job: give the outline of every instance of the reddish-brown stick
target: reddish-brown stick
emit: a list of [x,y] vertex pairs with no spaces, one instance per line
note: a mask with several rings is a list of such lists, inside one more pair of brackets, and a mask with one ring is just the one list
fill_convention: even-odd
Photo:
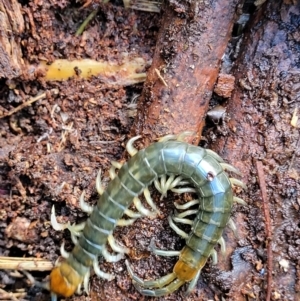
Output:
[[273,259],[272,252],[272,232],[271,225],[270,210],[268,200],[266,187],[265,176],[262,163],[261,161],[256,161],[256,163],[258,178],[259,183],[262,197],[263,206],[263,210],[265,219],[266,231],[267,253],[267,292],[266,301],[270,301],[271,296],[272,282]]

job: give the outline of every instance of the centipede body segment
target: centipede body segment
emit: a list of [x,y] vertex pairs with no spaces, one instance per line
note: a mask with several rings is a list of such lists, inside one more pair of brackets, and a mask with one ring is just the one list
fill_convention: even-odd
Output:
[[[87,211],[91,213],[82,230],[73,226],[67,226],[73,234],[75,246],[71,253],[64,256],[65,260],[53,269],[50,275],[50,290],[52,294],[52,300],[56,300],[56,295],[71,296],[83,282],[86,290],[88,289],[89,268],[93,267],[97,275],[108,280],[113,279],[113,275],[101,271],[98,265],[98,256],[102,256],[109,261],[117,261],[121,259],[128,249],[117,244],[112,235],[114,228],[118,225],[126,225],[126,220],[121,220],[124,213],[132,217],[130,222],[143,215],[150,215],[155,216],[158,210],[152,201],[148,188],[154,181],[159,191],[164,195],[168,189],[178,192],[192,191],[196,192],[198,199],[182,205],[181,209],[188,210],[175,216],[169,218],[169,225],[186,240],[186,244],[181,251],[165,251],[152,248],[155,254],[165,256],[178,256],[179,258],[171,273],[159,279],[144,281],[135,275],[127,260],[126,265],[136,287],[141,294],[152,296],[162,296],[173,292],[185,283],[189,283],[188,293],[194,288],[200,275],[201,270],[210,256],[216,257],[214,246],[218,243],[224,244],[222,233],[230,218],[231,211],[234,201],[243,202],[243,200],[233,197],[232,182],[237,185],[244,186],[242,182],[229,178],[224,169],[237,172],[234,168],[227,164],[223,164],[223,160],[214,152],[180,141],[183,135],[170,135],[144,149],[138,151],[133,148],[132,143],[136,138],[130,139],[127,148],[132,157],[122,165],[117,174],[112,170],[112,179],[105,190],[101,186],[100,179],[97,180],[97,189],[100,195],[97,205],[93,208],[85,207]],[[139,203],[138,196],[144,192],[147,203],[154,209],[150,211]],[[192,224],[190,233],[183,232],[175,223],[181,223]],[[193,186],[189,191],[176,185],[186,182]],[[127,208],[133,201],[139,212],[133,212]],[[106,246],[107,242],[118,255],[108,253]],[[192,214],[196,216],[193,221],[187,217]],[[199,205],[196,210],[189,207]],[[54,227],[59,228],[53,218]]]

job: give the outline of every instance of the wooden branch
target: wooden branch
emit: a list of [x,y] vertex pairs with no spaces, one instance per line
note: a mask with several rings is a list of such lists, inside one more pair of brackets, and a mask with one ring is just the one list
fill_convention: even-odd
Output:
[[51,261],[39,258],[28,258],[10,257],[0,256],[0,270],[16,270],[37,271],[48,271],[52,269],[53,265]]
[[163,10],[163,22],[160,30],[152,65],[148,73],[138,107],[138,113],[135,123],[134,134],[140,134],[144,137],[147,144],[156,138],[169,133],[177,133],[188,130],[198,133],[198,137],[196,143],[200,140],[209,101],[218,75],[220,63],[230,37],[235,15],[235,11],[238,1],[216,0],[210,2],[204,1],[182,1],[180,5],[166,1]]
[[24,28],[24,22],[23,17],[21,11],[21,7],[20,3],[16,0],[0,0],[0,28],[1,32],[0,37],[0,77],[8,78],[9,79],[17,77],[22,74],[22,68],[23,62],[19,36],[23,32]]
[[270,301],[271,297],[272,281],[273,261],[272,244],[272,232],[270,214],[269,201],[267,195],[266,185],[265,180],[265,176],[263,168],[261,161],[256,161],[256,165],[257,169],[259,183],[261,191],[263,205],[263,209],[265,220],[267,247],[267,292],[266,301]]

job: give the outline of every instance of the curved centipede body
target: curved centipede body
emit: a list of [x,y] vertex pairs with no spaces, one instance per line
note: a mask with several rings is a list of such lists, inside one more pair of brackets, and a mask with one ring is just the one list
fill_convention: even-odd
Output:
[[[97,276],[110,280],[114,277],[100,270],[98,266],[98,256],[102,254],[108,261],[116,261],[122,258],[123,253],[128,253],[127,249],[117,244],[113,239],[112,232],[117,225],[126,225],[143,215],[155,216],[158,211],[152,201],[147,187],[155,181],[155,185],[164,195],[168,189],[180,192],[190,191],[183,188],[175,189],[175,186],[186,181],[194,187],[191,191],[196,191],[198,199],[180,207],[186,209],[198,204],[198,209],[190,210],[169,218],[170,226],[186,240],[186,246],[180,251],[168,251],[158,250],[151,246],[154,253],[165,256],[179,256],[178,260],[174,267],[173,272],[157,280],[144,281],[135,275],[128,262],[125,263],[136,287],[142,294],[152,296],[162,296],[173,292],[185,283],[189,282],[188,292],[192,290],[196,284],[202,268],[210,256],[215,256],[214,246],[219,242],[223,245],[222,232],[230,218],[231,210],[234,201],[244,202],[233,196],[232,183],[240,186],[244,186],[242,182],[229,178],[224,169],[236,172],[234,168],[227,164],[214,152],[180,141],[185,134],[177,136],[173,135],[167,136],[146,148],[138,151],[133,148],[132,144],[138,137],[131,139],[127,145],[127,149],[132,156],[124,165],[113,164],[119,168],[117,175],[112,168],[111,173],[112,179],[105,190],[101,186],[99,177],[96,182],[97,191],[101,194],[96,206],[92,208],[84,204],[81,199],[82,208],[86,211],[92,213],[84,225],[72,226],[68,225],[62,228],[68,228],[72,233],[75,246],[69,255],[62,248],[62,255],[66,259],[52,270],[48,287],[52,294],[52,300],[56,300],[56,295],[71,296],[83,282],[87,291],[90,267],[94,267]],[[154,211],[149,211],[139,203],[138,196],[144,191],[147,201]],[[191,230],[188,234],[179,229],[174,222],[191,224]],[[111,245],[112,249],[121,254],[115,255],[108,253],[106,246],[107,242]],[[127,209],[133,201],[139,212],[134,212]],[[55,228],[59,229],[54,213],[51,218]],[[121,219],[124,213],[132,217],[129,221]],[[185,216],[197,213],[193,222]],[[162,177],[161,184],[157,181]],[[166,175],[171,177],[166,181]]]

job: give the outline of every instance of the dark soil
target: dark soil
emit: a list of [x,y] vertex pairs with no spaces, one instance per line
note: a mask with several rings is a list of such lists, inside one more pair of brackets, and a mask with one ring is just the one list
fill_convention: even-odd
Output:
[[[228,104],[226,117],[216,124],[208,121],[203,137],[202,145],[213,149],[242,172],[242,178],[248,188],[247,192],[235,191],[247,202],[248,206],[235,205],[232,217],[238,227],[238,238],[227,227],[224,234],[227,245],[226,255],[219,254],[219,262],[215,267],[209,262],[204,268],[196,288],[188,297],[184,296],[185,286],[169,296],[154,299],[142,296],[136,291],[128,274],[123,260],[117,263],[108,263],[101,259],[100,268],[116,275],[115,280],[109,282],[92,275],[90,283],[90,295],[75,295],[69,300],[191,300],[266,300],[266,264],[267,260],[265,226],[260,189],[255,162],[260,159],[264,164],[272,225],[273,277],[272,300],[300,300],[300,227],[299,220],[300,192],[299,128],[290,125],[292,116],[299,104],[300,64],[291,62],[290,56],[299,54],[299,34],[300,8],[296,5],[291,8],[281,3],[263,7],[268,14],[258,13],[250,25],[243,45],[251,44],[253,37],[250,27],[258,32],[263,20],[275,23],[274,27],[270,27],[271,42],[260,49],[256,44],[248,52],[242,48],[243,54],[235,63],[236,91]],[[78,201],[83,190],[86,194],[85,199],[91,204],[95,204],[97,200],[95,181],[97,173],[101,168],[104,185],[109,181],[108,172],[111,162],[126,158],[125,145],[131,131],[136,111],[134,104],[136,96],[141,93],[142,85],[127,87],[107,86],[97,78],[86,80],[74,78],[64,82],[49,82],[24,74],[22,78],[0,82],[0,108],[11,110],[29,98],[57,87],[58,95],[49,95],[10,117],[0,119],[0,255],[10,257],[36,257],[48,259],[54,263],[59,256],[61,243],[65,241],[66,251],[71,251],[73,246],[68,232],[57,232],[49,225],[51,208],[54,204],[59,222],[79,223],[87,218],[80,208]],[[40,0],[26,2],[24,17],[27,25],[22,37],[22,48],[24,59],[28,65],[35,65],[41,60],[50,62],[58,58],[88,58],[118,61],[124,53],[152,60],[161,15],[124,9],[119,2],[101,6],[98,15],[89,25],[82,36],[75,37],[75,31],[92,10],[91,6],[82,10],[76,1]],[[168,226],[167,217],[174,209],[173,201],[184,202],[193,197],[187,194],[182,196],[175,194],[160,202],[158,193],[153,190],[153,196],[162,213],[157,219],[139,219],[131,226],[116,229],[114,236],[131,250],[128,258],[135,272],[143,279],[157,278],[171,272],[177,259],[154,256],[149,251],[150,240],[154,238],[157,248],[180,250],[185,242]],[[31,288],[26,280],[13,278],[8,273],[0,271],[0,288],[13,292],[22,287],[28,292],[25,300],[49,300],[49,293],[38,288]],[[42,280],[50,273],[32,273],[37,279]],[[220,101],[220,97],[214,95],[212,106]],[[278,40],[284,36],[282,44],[273,42]],[[33,17],[35,28],[28,20]],[[258,41],[263,37],[268,38],[261,32]],[[281,5],[286,10],[278,10]]]

